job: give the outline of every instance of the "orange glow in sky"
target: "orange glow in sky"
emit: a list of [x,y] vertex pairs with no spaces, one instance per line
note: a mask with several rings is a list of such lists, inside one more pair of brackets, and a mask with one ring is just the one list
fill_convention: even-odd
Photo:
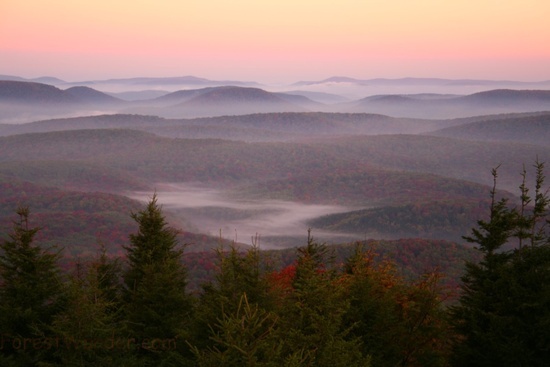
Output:
[[193,75],[213,79],[237,79],[276,83],[343,75],[357,78],[440,77],[538,81],[550,79],[550,0],[293,0],[50,0],[0,0],[0,74],[33,77],[49,75],[68,80],[99,79],[140,76],[170,76]]

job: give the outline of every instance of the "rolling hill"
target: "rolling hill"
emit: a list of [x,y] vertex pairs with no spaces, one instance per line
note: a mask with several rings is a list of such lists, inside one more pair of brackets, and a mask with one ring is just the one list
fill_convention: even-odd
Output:
[[516,90],[500,89],[476,93],[464,96],[430,95],[423,94],[417,95],[384,95],[372,96],[344,105],[343,109],[352,112],[359,112],[378,113],[398,117],[435,118],[449,118],[504,113],[521,112],[546,111],[550,110],[550,91],[542,90]]
[[519,142],[529,144],[537,144],[543,146],[548,146],[550,139],[550,113],[545,113],[527,116],[502,116],[501,118],[487,121],[479,121],[446,128],[429,133],[429,135],[439,136],[481,141],[496,141]]
[[56,87],[47,84],[21,81],[12,81],[0,80],[0,103],[21,104],[33,104],[56,105],[64,105],[62,104],[72,105],[80,103],[79,98],[71,94]]
[[172,107],[175,110],[188,116],[207,116],[234,115],[256,113],[281,112],[300,112],[306,110],[293,102],[288,101],[290,98],[283,98],[279,95],[268,92],[258,88],[249,88],[228,86],[214,88]]
[[169,93],[149,101],[148,102],[156,106],[162,106],[166,107],[169,106],[173,106],[189,100],[195,97],[214,89],[214,87],[208,87],[206,88],[181,90]]
[[462,242],[462,236],[469,235],[471,230],[481,218],[487,219],[490,204],[488,200],[478,199],[472,200],[455,199],[451,200],[439,200],[410,204],[404,204],[365,209],[323,216],[309,222],[313,229],[334,231],[346,233],[354,233],[358,236],[362,235],[371,238],[397,239],[402,238],[419,238],[442,239],[459,243]]
[[130,128],[137,129],[147,127],[162,126],[164,123],[170,125],[174,123],[165,119],[154,116],[130,115],[106,115],[88,116],[47,120],[18,124],[0,124],[0,136],[4,136],[31,133],[36,133],[73,130],[96,129],[119,129]]
[[218,86],[198,89],[189,89],[176,91],[153,99],[134,102],[131,107],[122,110],[123,113],[158,115],[167,118],[185,118],[206,117],[228,115],[241,115],[257,113],[291,112],[299,112],[306,111],[310,108],[318,109],[325,105],[315,102],[304,96],[269,92],[259,88],[236,86]]
[[97,105],[121,105],[126,102],[120,99],[98,91],[94,89],[88,87],[80,86],[76,86],[67,89],[64,91],[75,97],[81,102],[86,103]]
[[520,90],[498,89],[496,90],[485,91],[457,98],[458,101],[467,103],[473,105],[503,107],[511,107],[510,105],[515,106],[529,108],[539,111],[547,110],[549,108],[550,98],[550,90]]
[[295,86],[306,86],[341,83],[354,84],[368,86],[424,86],[428,85],[435,86],[481,86],[492,89],[499,88],[511,88],[509,87],[522,88],[530,87],[539,88],[544,88],[550,86],[550,81],[530,82],[526,82],[507,80],[490,80],[468,79],[455,79],[433,78],[418,78],[410,77],[390,79],[385,78],[360,79],[343,76],[334,76],[322,80],[312,81],[300,81],[293,84]]
[[0,102],[35,106],[38,104],[44,107],[66,105],[71,105],[90,104],[88,105],[124,104],[123,100],[108,95],[88,87],[79,86],[73,87],[63,90],[51,85],[42,83],[22,81],[12,81],[0,80]]
[[177,77],[147,77],[121,78],[101,80],[92,80],[67,83],[67,85],[78,85],[94,87],[105,89],[123,89],[135,91],[144,88],[149,88],[153,87],[154,89],[163,88],[168,90],[181,89],[181,87],[210,87],[227,85],[250,86],[257,86],[259,83],[251,82],[247,82],[232,80],[214,80],[193,76],[181,76]]
[[[381,238],[415,236],[459,240],[475,218],[483,215],[491,181],[490,170],[501,162],[499,189],[516,190],[518,174],[524,163],[532,162],[537,156],[542,161],[550,160],[550,147],[537,145],[503,142],[482,142],[421,135],[391,135],[318,138],[302,142],[247,143],[212,139],[179,139],[162,137],[142,131],[117,129],[60,131],[15,135],[0,138],[0,179],[11,185],[18,183],[16,188],[6,186],[3,197],[8,199],[6,213],[14,210],[17,203],[23,201],[33,207],[35,202],[43,209],[52,205],[66,193],[76,201],[94,200],[94,192],[129,195],[138,190],[149,194],[166,183],[192,184],[219,190],[219,201],[196,205],[193,210],[180,210],[174,202],[166,202],[172,221],[188,235],[200,232],[199,218],[214,214],[221,229],[225,220],[231,220],[237,227],[239,218],[251,219],[265,214],[269,205],[277,215],[277,206],[289,203],[309,211],[322,205],[339,205],[340,215],[316,220],[323,212],[312,212],[313,220],[309,225],[324,233],[342,233],[354,238],[364,238],[365,232]],[[106,226],[103,214],[60,214],[66,210],[60,207],[58,216],[66,223],[72,216],[79,219],[69,226],[76,228],[86,222],[98,228]],[[263,242],[274,246],[287,243],[284,232],[278,236],[263,237]],[[203,244],[215,245],[213,238],[207,234],[196,237],[197,249],[204,249]],[[88,237],[83,243],[94,244],[93,229],[81,230]],[[195,200],[204,194],[200,191],[184,200]],[[137,122],[150,123],[156,121],[136,116]],[[235,203],[256,202],[252,207]],[[3,220],[6,226],[9,222],[7,213]],[[55,239],[57,231],[49,232]]]
[[248,141],[285,141],[312,138],[329,135],[369,135],[428,132],[449,126],[448,122],[442,121],[396,118],[381,115],[310,112],[281,112],[217,117],[186,119],[168,119],[151,116],[121,114],[92,116],[47,120],[24,124],[8,124],[0,125],[0,136],[12,135],[26,133],[86,129],[127,128],[144,130],[161,136],[185,138],[219,138]]
[[81,160],[104,164],[113,169],[128,170],[139,177],[155,177],[159,180],[186,181],[212,181],[220,184],[241,181],[309,175],[313,178],[356,169],[360,171],[373,167],[412,172],[426,173],[485,184],[491,183],[490,170],[502,162],[502,188],[515,190],[518,174],[525,163],[533,162],[537,156],[543,162],[550,161],[550,146],[545,146],[519,143],[467,141],[442,137],[415,135],[346,136],[318,138],[292,143],[245,143],[237,141],[206,139],[176,139],[157,136],[143,131],[102,129],[98,130],[79,130],[15,135],[0,138],[0,161],[55,160]]
[[17,76],[7,75],[0,75],[0,80],[16,81],[27,82],[33,82],[54,85],[59,85],[64,84],[67,82],[58,78],[46,76],[34,78],[25,78]]
[[84,115],[85,111],[118,113],[155,115],[167,118],[186,118],[231,115],[242,115],[258,113],[303,112],[309,111],[380,114],[397,117],[432,119],[441,119],[491,114],[527,112],[550,110],[550,91],[540,90],[507,90],[503,89],[486,91],[463,96],[429,93],[409,95],[374,95],[355,101],[328,105],[308,98],[307,91],[291,93],[270,92],[261,88],[238,86],[210,86],[198,89],[185,89],[150,99],[144,99],[127,102],[85,85],[76,86],[63,90],[47,84],[24,81],[0,81],[0,106],[4,113],[0,118],[0,122],[26,122],[35,121],[44,116]]
[[24,81],[10,81],[0,80],[0,123],[21,123],[56,117],[76,116],[84,114],[97,113],[98,110],[106,112],[118,107],[125,102],[87,87],[76,87],[63,90],[48,84]]
[[[103,193],[87,193],[62,190],[55,188],[32,184],[28,182],[0,177],[0,188],[2,192],[2,197],[0,201],[0,233],[4,234],[9,232],[16,209],[20,206],[29,206],[31,213],[31,226],[42,228],[36,239],[44,246],[56,245],[60,248],[64,248],[65,255],[82,255],[97,253],[99,241],[107,241],[106,245],[112,253],[121,251],[121,245],[126,243],[127,233],[135,230],[136,226],[129,216],[130,212],[139,210],[140,203],[125,197]],[[1,239],[6,238],[2,234]]]
[[[132,196],[135,191],[149,192],[170,183],[215,188],[224,199],[239,202],[183,209],[169,206],[174,222],[183,223],[188,234],[198,228],[193,219],[214,215],[221,220],[241,220],[262,216],[268,210],[240,207],[242,201],[251,200],[259,205],[283,202],[320,210],[309,224],[324,233],[339,233],[359,236],[370,233],[381,238],[410,236],[457,241],[484,211],[491,181],[490,170],[501,163],[499,189],[516,191],[522,166],[535,160],[550,161],[549,114],[544,112],[445,119],[398,118],[372,113],[345,113],[305,112],[305,107],[317,104],[303,96],[269,92],[263,89],[228,86],[179,91],[146,101],[125,103],[89,87],[74,87],[65,90],[30,82],[4,82],[23,92],[9,94],[25,100],[70,100],[69,106],[124,106],[125,111],[141,107],[180,116],[174,119],[131,114],[118,114],[44,120],[25,124],[0,125],[0,177],[10,195],[9,203],[12,207],[22,198],[38,201],[41,211],[68,196],[74,202],[101,201],[100,194]],[[397,107],[412,110],[423,109],[431,116],[452,110],[473,112],[489,109],[500,111],[543,108],[550,99],[549,92],[496,90],[465,96],[430,94],[373,96],[363,101],[370,106],[381,106],[395,112]],[[99,227],[106,225],[104,219],[61,209],[56,214],[66,222],[71,215],[80,218],[71,228],[88,221]],[[340,213],[321,218],[323,206],[338,206]],[[216,117],[180,118],[188,114],[225,114]],[[269,239],[271,244],[284,243],[284,234]],[[513,195],[500,191],[499,195],[514,199]],[[93,239],[87,228],[88,243]]]

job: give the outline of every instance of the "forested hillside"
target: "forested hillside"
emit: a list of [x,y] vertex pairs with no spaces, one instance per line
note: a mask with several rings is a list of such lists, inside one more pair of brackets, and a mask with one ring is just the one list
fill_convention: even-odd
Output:
[[[260,209],[274,200],[308,206],[323,205],[337,206],[338,217],[316,219],[315,214],[296,224],[304,234],[308,227],[345,235],[348,239],[420,237],[461,241],[461,236],[474,224],[479,208],[484,208],[490,180],[490,170],[500,164],[500,188],[512,191],[517,187],[517,174],[525,163],[537,157],[542,161],[550,160],[550,146],[494,141],[471,141],[453,138],[416,135],[386,135],[324,136],[339,126],[350,132],[360,127],[398,123],[396,119],[373,115],[318,114],[267,114],[195,120],[191,123],[200,129],[227,124],[232,127],[269,129],[279,134],[310,133],[311,138],[292,142],[250,142],[216,139],[167,138],[149,132],[177,125],[177,121],[151,117],[118,115],[47,121],[21,125],[22,131],[44,128],[50,132],[18,134],[0,138],[0,177],[13,186],[33,183],[36,192],[45,192],[40,199],[55,194],[41,187],[81,192],[83,196],[98,192],[135,197],[137,191],[151,194],[165,189],[167,183],[190,184],[219,190],[219,203],[204,204],[204,208],[170,206],[172,221],[187,233],[205,233],[209,239],[195,248],[203,249],[216,244],[211,239],[223,228],[225,239],[233,239],[232,231],[242,231],[238,220],[248,220],[276,209]],[[286,237],[297,238],[281,227],[278,240],[271,232],[263,238],[270,247],[287,247]],[[501,131],[514,130],[518,124],[537,124],[545,115],[522,116],[515,125],[504,125]],[[468,121],[431,122],[430,124],[469,126]],[[120,237],[112,239],[109,251],[118,252],[121,244]],[[22,188],[6,200],[13,205],[21,200]],[[99,232],[111,232],[89,228],[86,244]],[[74,228],[84,225],[84,219],[73,215]],[[402,120],[400,126],[422,124],[422,121]],[[540,130],[526,130],[524,136],[540,136]],[[490,125],[498,123],[498,117],[484,117]],[[248,210],[242,206],[251,200],[257,208]],[[252,232],[262,235],[263,227],[257,226]],[[240,240],[249,246],[250,242],[246,233]],[[104,216],[91,208],[87,214]],[[160,200],[171,194],[160,192]],[[209,217],[214,212],[227,214]],[[4,228],[10,224],[4,219]],[[112,129],[115,125],[125,129]]]
[[[331,247],[318,243],[309,232],[304,242],[293,250],[261,252],[257,242],[246,250],[220,242],[215,252],[186,254],[178,239],[178,231],[169,226],[155,195],[130,216],[134,225],[120,256],[108,256],[103,243],[91,255],[70,261],[59,250],[40,243],[40,228],[34,226],[29,208],[19,206],[7,237],[0,244],[0,327],[2,331],[1,363],[10,366],[69,365],[87,363],[105,366],[127,365],[210,366],[216,364],[269,366],[274,365],[386,366],[401,365],[411,366],[468,365],[473,359],[477,366],[496,359],[501,363],[512,360],[534,366],[543,366],[550,356],[545,346],[548,339],[544,327],[548,314],[549,255],[548,208],[550,201],[544,181],[544,164],[536,162],[535,190],[531,193],[526,185],[533,180],[524,170],[520,189],[521,199],[519,207],[513,206],[497,192],[497,169],[493,170],[494,184],[489,194],[488,218],[479,220],[465,240],[479,246],[476,252],[450,242],[421,240],[371,241]],[[510,334],[523,336],[511,343],[506,336]],[[478,341],[495,340],[487,355],[487,344]],[[519,248],[505,249],[519,242]],[[497,295],[486,291],[499,289]]]
[[540,114],[525,116],[503,116],[499,119],[488,121],[481,121],[450,127],[430,133],[431,135],[452,137],[472,140],[485,141],[502,141],[517,142],[547,146],[550,139],[550,113],[542,113]]

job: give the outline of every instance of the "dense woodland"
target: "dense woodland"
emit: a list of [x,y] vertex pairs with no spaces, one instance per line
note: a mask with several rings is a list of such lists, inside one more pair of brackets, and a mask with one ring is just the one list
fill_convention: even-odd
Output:
[[[395,261],[382,257],[372,244],[357,241],[342,262],[334,249],[318,242],[309,233],[305,243],[294,250],[293,260],[283,267],[276,258],[254,246],[244,251],[233,245],[218,245],[213,264],[200,264],[212,272],[212,278],[193,290],[190,286],[190,272],[184,261],[185,248],[178,243],[177,231],[169,226],[155,195],[144,207],[130,215],[138,229],[129,235],[122,257],[109,256],[103,243],[95,255],[60,266],[63,255],[57,248],[43,248],[37,239],[40,229],[32,225],[32,215],[27,207],[19,207],[8,238],[0,245],[0,327],[2,331],[0,361],[3,366],[305,366],[492,366],[515,365],[544,366],[550,358],[548,324],[550,320],[550,235],[548,231],[550,198],[544,184],[544,164],[536,162],[534,191],[529,189],[527,172],[523,170],[519,206],[511,205],[506,197],[499,197],[496,188],[498,171],[493,169],[494,185],[491,191],[488,220],[480,220],[465,239],[477,246],[479,258],[466,262],[461,284],[455,289],[441,282],[442,274],[436,269],[411,277],[398,273]],[[510,243],[516,244],[512,250],[504,249]]]

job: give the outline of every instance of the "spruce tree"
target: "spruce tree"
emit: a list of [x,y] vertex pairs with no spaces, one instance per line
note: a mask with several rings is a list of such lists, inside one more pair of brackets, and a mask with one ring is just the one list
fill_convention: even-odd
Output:
[[56,352],[60,366],[123,366],[136,364],[136,358],[127,348],[124,326],[120,318],[120,304],[117,283],[108,284],[117,277],[117,261],[108,259],[103,251],[97,258],[85,264],[78,263],[76,269],[70,276],[67,288],[68,300],[66,309],[55,317],[52,329],[60,340],[60,347]]
[[[535,200],[529,195],[524,172],[520,190],[520,201],[517,207],[513,207],[504,199],[496,201],[496,170],[493,170],[494,184],[491,193],[492,203],[489,221],[478,221],[478,226],[466,240],[477,245],[484,257],[479,263],[467,263],[459,304],[451,309],[454,325],[459,337],[455,350],[453,363],[457,366],[545,366],[550,359],[550,335],[548,328],[550,321],[550,238],[547,232],[549,199],[542,188],[544,183],[543,164],[536,161]],[[505,245],[513,247],[506,250]]]
[[277,318],[274,313],[266,311],[255,304],[249,303],[246,293],[243,293],[235,310],[231,311],[221,311],[215,323],[207,326],[210,333],[210,344],[200,350],[196,345],[193,349],[196,356],[197,365],[202,367],[221,366],[277,367],[282,366],[291,366],[292,364],[284,363],[284,359],[281,355],[281,342],[276,336],[274,332],[277,326]]
[[347,287],[346,296],[351,304],[343,318],[350,329],[350,335],[359,338],[363,355],[371,355],[372,366],[443,366],[447,363],[449,327],[445,320],[445,313],[441,304],[444,293],[439,285],[440,275],[435,272],[430,272],[414,283],[407,282],[403,277],[398,275],[395,265],[389,261],[375,262],[376,255],[374,248],[364,249],[362,243],[357,243],[353,255],[345,262],[343,278]]
[[126,247],[128,262],[128,268],[123,277],[126,286],[124,312],[129,332],[128,339],[133,341],[137,354],[146,364],[181,365],[190,354],[186,341],[188,335],[189,321],[192,310],[192,298],[186,292],[187,272],[182,263],[182,249],[178,247],[177,231],[169,227],[154,194],[144,210],[131,215],[139,227],[137,233],[130,235],[130,245]]
[[247,303],[256,304],[264,308],[269,308],[269,299],[267,286],[260,259],[260,251],[255,245],[243,253],[233,244],[227,250],[220,246],[216,250],[218,270],[213,280],[202,285],[202,292],[200,296],[195,319],[195,333],[194,342],[199,349],[208,345],[211,334],[210,328],[217,323],[220,316],[227,313],[231,314],[236,311],[240,304],[242,296],[246,293]]
[[292,288],[283,301],[278,314],[280,318],[280,326],[276,331],[283,342],[282,354],[291,360],[299,360],[301,365],[324,366],[369,366],[369,356],[361,355],[360,340],[349,334],[350,329],[344,324],[344,317],[350,306],[349,301],[345,296],[345,288],[338,280],[337,271],[334,265],[334,259],[326,245],[316,243],[309,233],[306,246],[299,248],[296,264],[296,270],[292,282]]
[[58,252],[53,252],[34,244],[34,237],[38,233],[39,228],[29,226],[29,208],[21,207],[16,210],[19,217],[14,223],[13,231],[9,234],[9,238],[0,244],[0,328],[2,340],[1,353],[4,359],[13,361],[16,365],[35,366],[42,362],[51,362],[53,354],[58,346],[56,338],[51,331],[51,323],[55,316],[64,308],[64,287],[61,280],[60,270],[57,264],[60,256]]

